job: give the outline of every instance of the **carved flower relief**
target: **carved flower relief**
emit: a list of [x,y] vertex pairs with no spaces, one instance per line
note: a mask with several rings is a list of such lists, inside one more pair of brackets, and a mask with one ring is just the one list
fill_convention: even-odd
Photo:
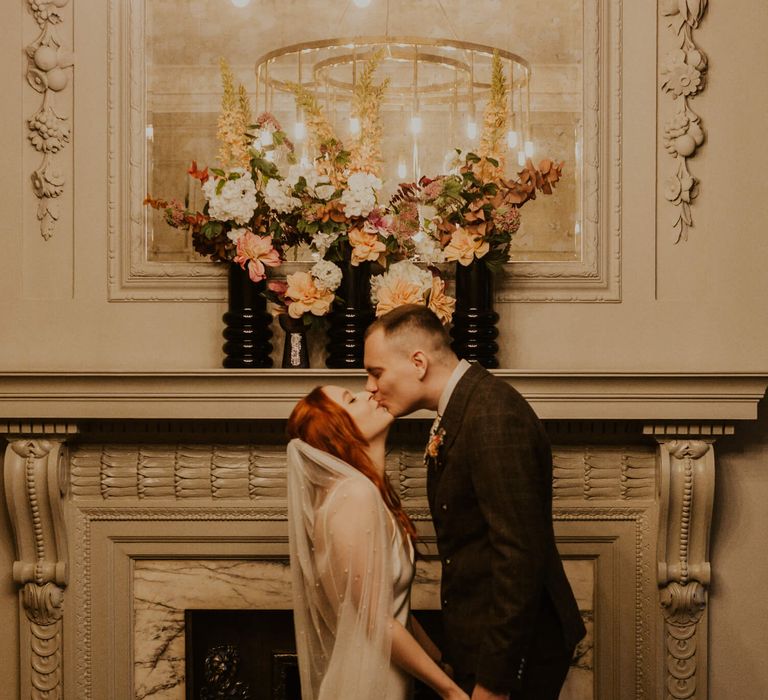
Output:
[[677,206],[683,203],[690,204],[692,200],[696,197],[696,180],[685,170],[681,170],[666,180],[664,194],[665,198]]
[[697,28],[707,8],[708,0],[661,0],[660,4],[663,15],[672,18],[669,23],[678,34],[683,23],[693,28]]
[[54,170],[51,162],[46,159],[42,166],[32,173],[31,178],[33,187],[35,194],[38,198],[51,198],[60,196],[63,192],[64,188],[65,180],[64,176]]
[[676,97],[684,96],[686,97],[694,95],[702,89],[704,80],[703,71],[706,67],[706,59],[700,51],[694,49],[688,52],[681,50],[671,52],[662,68],[662,88]]
[[671,120],[665,122],[663,143],[669,154],[673,156],[690,157],[704,141],[704,133],[700,125],[700,118],[688,110],[677,113]]
[[63,21],[58,9],[62,8],[68,4],[69,0],[28,0],[30,8],[37,24],[42,27],[46,24],[57,24]]
[[66,119],[58,116],[52,108],[44,107],[28,120],[28,125],[31,132],[28,137],[34,147],[37,151],[55,153],[62,149],[70,139],[70,130],[66,123]]

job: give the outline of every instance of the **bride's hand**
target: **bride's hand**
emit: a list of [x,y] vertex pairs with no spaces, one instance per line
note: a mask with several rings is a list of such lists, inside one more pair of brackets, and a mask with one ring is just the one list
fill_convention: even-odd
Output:
[[447,694],[443,696],[443,700],[470,700],[469,696],[460,688],[458,686],[454,686]]

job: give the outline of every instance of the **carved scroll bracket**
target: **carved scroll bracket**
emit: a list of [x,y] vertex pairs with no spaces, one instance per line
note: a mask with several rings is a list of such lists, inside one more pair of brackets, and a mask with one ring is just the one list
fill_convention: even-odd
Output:
[[690,108],[690,100],[704,89],[708,62],[707,57],[693,41],[693,30],[698,27],[707,9],[708,0],[660,0],[660,11],[674,37],[676,49],[667,54],[661,65],[661,90],[672,96],[675,114],[663,124],[663,145],[675,162],[675,172],[666,179],[664,195],[679,210],[674,226],[676,233],[675,243],[688,238],[688,229],[694,225],[690,207],[698,194],[698,179],[692,176],[688,168],[688,159],[693,157],[706,138],[699,115]]
[[707,696],[707,591],[711,578],[709,555],[709,539],[714,497],[715,469],[714,442],[717,436],[734,433],[732,426],[657,426],[646,426],[644,433],[654,435],[659,444],[660,487],[659,502],[660,507],[657,558],[657,581],[660,591],[660,605],[664,617],[666,668],[665,700],[704,700]]
[[29,9],[38,25],[39,32],[35,40],[26,47],[28,62],[26,77],[30,86],[43,96],[37,111],[27,119],[28,138],[32,145],[42,156],[42,160],[31,176],[32,187],[39,201],[37,214],[41,234],[45,240],[51,239],[60,216],[59,197],[64,193],[65,179],[55,162],[55,156],[70,141],[70,119],[61,115],[55,106],[55,95],[65,90],[70,79],[66,71],[74,65],[74,55],[64,50],[57,29],[63,20],[61,11],[70,0],[28,0]]
[[62,501],[67,491],[67,461],[65,435],[49,435],[8,435],[3,470],[6,499],[15,541],[17,557],[13,565],[13,580],[20,588],[26,619],[20,620],[22,639],[29,639],[29,647],[21,650],[20,675],[24,697],[63,698],[62,671],[62,624],[64,593],[68,580],[68,552]]

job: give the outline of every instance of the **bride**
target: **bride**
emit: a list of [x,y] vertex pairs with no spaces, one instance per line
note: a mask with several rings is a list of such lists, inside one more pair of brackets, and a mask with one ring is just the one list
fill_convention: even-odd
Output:
[[292,439],[288,446],[288,512],[296,639],[303,700],[406,700],[410,695],[411,677],[419,678],[447,700],[468,700],[468,696],[453,682],[439,661],[442,655],[410,613],[410,588],[414,573],[413,527],[384,471],[386,437],[394,418],[366,392],[353,394],[340,386],[317,387],[296,405],[288,421],[288,434]]

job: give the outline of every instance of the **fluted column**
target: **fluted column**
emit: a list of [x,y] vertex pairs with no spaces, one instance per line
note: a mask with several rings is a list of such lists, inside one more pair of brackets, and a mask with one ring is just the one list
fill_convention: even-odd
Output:
[[644,432],[654,435],[659,444],[660,483],[660,501],[657,566],[657,579],[664,622],[664,680],[663,697],[667,700],[703,700],[707,698],[707,668],[708,652],[707,629],[707,599],[711,576],[709,556],[709,540],[713,506],[715,479],[715,462],[714,443],[718,436],[734,433],[731,426],[718,425],[676,426],[648,426]]
[[67,490],[65,434],[74,432],[73,426],[40,426],[47,432],[37,434],[27,425],[28,434],[16,432],[13,426],[5,426],[7,444],[3,471],[6,499],[16,546],[16,559],[13,565],[13,580],[19,588],[24,615],[20,617],[20,673],[21,699],[54,700],[63,698],[63,670],[62,666],[64,593],[68,580],[67,541],[61,501]]

